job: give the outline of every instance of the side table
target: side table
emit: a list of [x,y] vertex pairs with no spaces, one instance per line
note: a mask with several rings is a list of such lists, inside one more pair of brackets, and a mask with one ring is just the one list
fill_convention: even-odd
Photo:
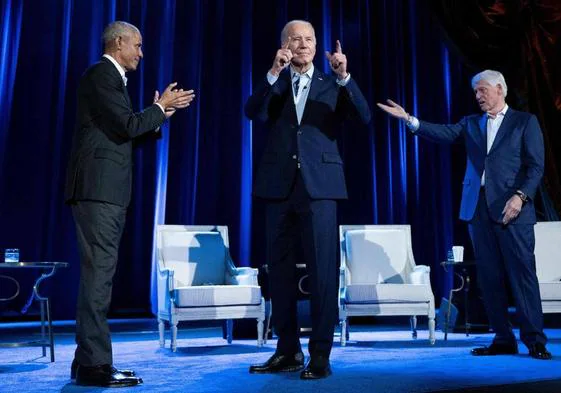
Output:
[[464,327],[466,336],[469,336],[471,325],[469,321],[468,308],[468,294],[470,289],[471,279],[469,274],[468,267],[475,266],[476,262],[472,260],[472,261],[455,262],[453,261],[444,261],[439,264],[448,272],[448,268],[452,267],[454,275],[460,279],[460,286],[456,288],[452,288],[449,293],[448,308],[445,320],[444,333],[444,340],[447,340],[448,331],[450,320],[451,309],[454,293],[459,292],[463,290],[464,298]]
[[[12,347],[35,346],[42,347],[42,354],[46,357],[46,348],[50,348],[50,358],[51,362],[55,362],[54,345],[50,304],[49,298],[41,295],[39,291],[41,282],[53,276],[59,268],[67,268],[68,262],[15,262],[13,263],[0,263],[0,270],[5,270],[34,269],[42,271],[41,275],[36,280],[33,287],[33,292],[29,302],[36,300],[40,302],[41,324],[41,340],[37,341],[18,342],[10,343],[0,343],[0,347]],[[0,279],[7,279],[16,283],[16,294],[6,299],[0,299],[0,301],[6,301],[11,300],[16,297],[19,292],[19,283],[12,277],[0,275]]]

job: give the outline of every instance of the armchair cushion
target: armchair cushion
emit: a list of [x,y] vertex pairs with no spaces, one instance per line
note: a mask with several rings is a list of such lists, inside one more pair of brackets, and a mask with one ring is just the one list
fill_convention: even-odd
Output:
[[261,302],[261,291],[259,286],[237,285],[208,285],[203,286],[190,286],[177,288],[175,291],[175,303],[176,307],[209,307],[224,306],[247,305],[259,305]]
[[413,303],[426,303],[432,301],[433,297],[430,285],[400,284],[357,285],[353,284],[346,287],[346,303],[376,304],[383,303],[398,303],[402,302]]
[[168,232],[162,238],[161,259],[165,268],[174,270],[175,287],[197,286],[204,285],[222,285],[225,283],[226,267],[226,249],[222,238],[219,232],[200,232],[179,231],[175,232]]

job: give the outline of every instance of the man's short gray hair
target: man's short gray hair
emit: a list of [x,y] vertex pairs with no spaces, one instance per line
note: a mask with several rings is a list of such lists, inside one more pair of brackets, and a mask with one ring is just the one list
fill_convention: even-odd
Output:
[[488,83],[493,86],[501,85],[505,98],[507,95],[507,87],[506,82],[504,76],[500,72],[493,70],[486,70],[477,74],[472,78],[471,83],[473,89],[479,81],[484,81]]
[[281,44],[284,44],[288,38],[288,32],[291,26],[295,25],[296,24],[305,24],[309,26],[312,30],[314,34],[314,39],[315,37],[315,31],[313,26],[310,22],[303,20],[291,20],[284,26],[281,32]]
[[120,36],[131,35],[131,33],[135,33],[140,35],[139,29],[135,26],[127,22],[121,21],[114,21],[107,26],[104,30],[102,35],[102,39],[105,46],[106,46]]

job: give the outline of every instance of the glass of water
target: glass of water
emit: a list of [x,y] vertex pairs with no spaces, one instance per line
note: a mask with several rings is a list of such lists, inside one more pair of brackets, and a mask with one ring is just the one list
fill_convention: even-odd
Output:
[[19,249],[15,248],[11,248],[13,249],[6,249],[5,251],[5,255],[4,262],[9,263],[15,263],[19,262]]

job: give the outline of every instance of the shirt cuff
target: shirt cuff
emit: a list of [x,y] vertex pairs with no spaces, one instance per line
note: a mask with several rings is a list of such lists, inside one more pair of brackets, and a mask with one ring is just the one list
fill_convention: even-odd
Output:
[[419,120],[415,117],[414,116],[410,116],[409,121],[406,122],[406,126],[409,128],[412,133],[414,133],[420,128],[420,124]]
[[350,79],[351,75],[349,72],[346,77],[342,79],[337,79],[336,82],[339,85],[343,87],[346,86]]
[[267,79],[270,85],[271,85],[275,84],[279,77],[274,75],[269,72],[267,74]]
[[165,116],[165,111],[164,107],[160,104],[159,103],[155,103],[155,105],[157,105],[162,111]]

